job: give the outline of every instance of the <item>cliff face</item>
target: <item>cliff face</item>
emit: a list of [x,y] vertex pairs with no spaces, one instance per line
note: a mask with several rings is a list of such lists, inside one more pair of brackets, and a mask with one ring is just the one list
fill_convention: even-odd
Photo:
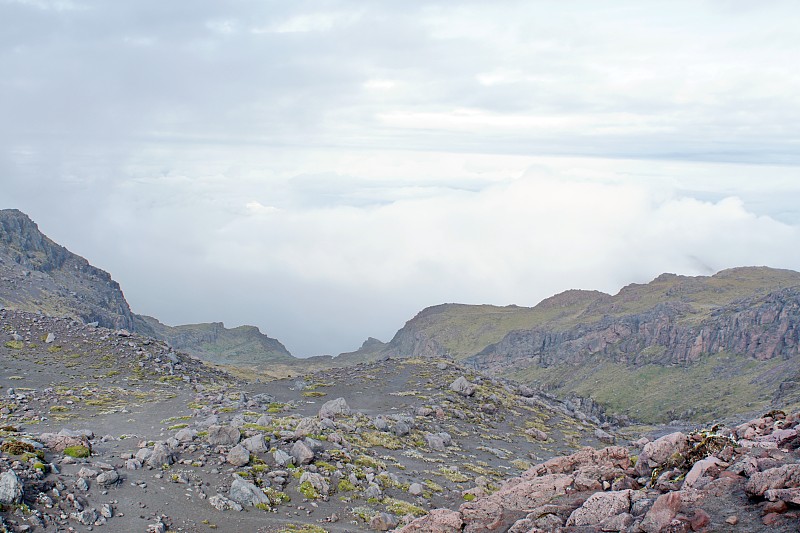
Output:
[[0,304],[25,311],[38,312],[56,316],[72,316],[85,322],[97,322],[103,327],[135,329],[135,319],[118,283],[114,281],[108,273],[89,264],[87,260],[73,253],[46,237],[28,216],[17,210],[0,210]]
[[281,342],[262,333],[255,326],[242,326],[229,329],[220,322],[174,326],[168,326],[151,317],[141,316],[141,320],[152,330],[154,336],[169,343],[172,348],[189,352],[203,359],[217,363],[240,365],[255,365],[275,362],[289,364],[297,361]]
[[714,310],[709,318],[695,324],[685,321],[694,311],[690,306],[673,303],[658,304],[651,311],[622,317],[607,316],[592,324],[583,324],[563,332],[553,331],[543,328],[510,332],[499,342],[490,346],[467,360],[479,368],[495,372],[500,372],[532,365],[544,367],[560,364],[579,364],[599,355],[611,361],[635,365],[653,363],[686,365],[698,361],[703,354],[726,352],[746,355],[758,360],[767,360],[777,357],[789,358],[800,354],[800,288],[793,287],[742,300]]
[[88,261],[49,239],[28,216],[17,210],[0,210],[0,306],[23,311],[38,312],[52,316],[69,316],[87,323],[96,322],[101,326],[113,329],[125,329],[169,342],[172,347],[213,362],[229,364],[256,364],[272,362],[290,363],[297,362],[280,342],[261,333],[255,326],[244,326],[228,329],[221,323],[197,324],[173,327],[167,326],[152,318],[133,314],[118,283],[106,272],[91,265]]

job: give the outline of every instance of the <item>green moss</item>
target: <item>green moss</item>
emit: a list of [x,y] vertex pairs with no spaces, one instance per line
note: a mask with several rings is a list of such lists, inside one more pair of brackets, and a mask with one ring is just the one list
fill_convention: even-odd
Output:
[[417,517],[427,514],[427,511],[409,502],[394,498],[387,497],[382,500],[382,502],[386,507],[388,512],[400,516],[404,516],[410,514]]
[[356,490],[355,485],[345,478],[340,480],[337,486],[337,490],[340,492],[350,492]]
[[315,500],[321,498],[321,496],[317,490],[313,486],[309,481],[303,481],[299,486],[297,490],[301,494],[307,499],[311,500]]
[[90,456],[90,449],[85,446],[78,445],[65,448],[63,452],[67,456],[75,458],[86,458]]
[[13,340],[5,343],[5,347],[12,349],[18,350],[23,348],[24,346],[24,342],[20,341]]
[[463,499],[468,502],[474,501],[476,498],[475,494],[471,493],[467,493],[463,494]]
[[327,395],[327,393],[326,392],[318,391],[305,391],[300,394],[304,397],[314,398],[315,397],[322,397]]
[[182,423],[178,424],[172,425],[168,427],[168,430],[173,430],[182,429],[188,427],[189,424],[185,423]]

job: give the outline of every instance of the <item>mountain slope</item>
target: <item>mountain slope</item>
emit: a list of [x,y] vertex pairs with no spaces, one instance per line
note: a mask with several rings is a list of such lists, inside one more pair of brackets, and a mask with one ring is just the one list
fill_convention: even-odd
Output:
[[103,327],[134,329],[135,319],[119,286],[108,273],[89,264],[87,260],[72,253],[43,235],[36,224],[25,214],[17,210],[0,210],[0,304],[9,308],[44,313],[53,316],[71,316],[87,323],[97,322]]
[[[511,376],[563,396],[573,393],[593,398],[616,413],[647,421],[667,421],[673,418],[707,419],[755,410],[787,397],[800,381],[800,272],[762,267],[743,267],[723,271],[711,276],[690,277],[664,274],[647,284],[629,284],[614,296],[592,291],[568,291],[546,299],[533,308],[455,305],[447,304],[426,309],[408,322],[389,343],[369,343],[355,353],[341,355],[346,360],[365,360],[391,356],[453,357],[492,374]],[[630,384],[635,381],[641,385],[635,394]]]
[[216,363],[235,365],[244,365],[270,363],[290,364],[296,360],[279,341],[261,333],[256,326],[243,326],[227,329],[222,322],[181,325],[173,327],[163,324],[156,319],[148,316],[140,315],[139,317],[152,331],[154,337],[164,340],[174,349],[187,351],[205,360]]
[[169,342],[172,347],[216,363],[234,365],[256,365],[270,363],[292,364],[297,361],[279,341],[262,334],[256,327],[248,326],[227,329],[221,323],[195,324],[173,327],[167,326],[150,317],[137,315],[132,312],[118,283],[112,279],[110,274],[93,266],[86,260],[49,239],[28,216],[17,209],[0,210],[0,306],[21,311],[40,312],[46,315],[71,317],[86,323],[96,322],[103,327],[128,330]]

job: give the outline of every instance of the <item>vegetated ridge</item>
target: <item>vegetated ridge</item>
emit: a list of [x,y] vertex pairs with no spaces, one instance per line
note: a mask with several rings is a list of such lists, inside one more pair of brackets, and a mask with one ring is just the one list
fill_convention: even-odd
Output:
[[592,398],[615,413],[650,422],[678,419],[705,420],[761,409],[775,402],[798,403],[800,336],[800,272],[762,267],[743,267],[722,271],[712,276],[693,277],[664,274],[649,283],[628,285],[614,296],[594,291],[570,290],[542,301],[534,307],[446,304],[425,309],[405,325],[389,343],[369,342],[356,352],[340,356],[346,359],[367,360],[390,356],[451,357],[488,372],[512,377],[562,396],[572,393]]

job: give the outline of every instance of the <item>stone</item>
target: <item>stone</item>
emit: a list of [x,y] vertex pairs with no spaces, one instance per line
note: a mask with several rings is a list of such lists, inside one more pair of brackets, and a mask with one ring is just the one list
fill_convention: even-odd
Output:
[[547,441],[549,437],[545,432],[535,428],[531,428],[527,430],[526,429],[525,433],[532,438],[539,441]]
[[120,476],[116,470],[110,470],[101,473],[97,476],[96,481],[99,485],[106,487],[113,485],[120,480]]
[[428,433],[425,437],[428,447],[436,451],[445,451],[445,445],[442,437],[436,434],[432,434]]
[[228,463],[234,466],[243,466],[249,463],[250,459],[250,453],[245,447],[240,444],[238,444],[231,449],[227,455],[226,459]]
[[800,487],[800,464],[787,464],[779,467],[771,468],[762,472],[754,472],[745,485],[745,491],[748,495],[760,497],[764,495],[767,490]]
[[323,476],[317,473],[311,472],[304,472],[301,476],[299,482],[301,485],[306,482],[310,484],[318,494],[326,498],[330,490],[330,486]]
[[654,533],[663,531],[672,521],[680,510],[682,503],[680,492],[669,492],[658,497],[653,505],[646,514],[641,524],[642,530],[648,533]]
[[241,441],[241,445],[251,453],[260,453],[268,451],[268,448],[266,444],[265,438],[263,434],[257,434]]
[[178,441],[183,443],[186,442],[191,442],[197,436],[197,431],[189,428],[182,428],[176,432],[175,437]]
[[24,493],[23,485],[16,473],[12,470],[8,470],[0,476],[0,504],[8,505],[17,504],[22,501]]
[[301,441],[296,441],[291,449],[290,454],[294,459],[294,463],[297,465],[306,465],[311,463],[314,459],[315,455],[312,449],[303,442]]
[[45,341],[43,341],[47,344],[50,344],[54,342],[55,340],[56,339],[54,334],[52,333],[48,333],[45,338]]
[[624,491],[601,492],[597,492],[593,494],[578,508],[567,519],[566,526],[582,526],[595,525],[606,519],[622,513],[628,513],[631,505],[631,490],[622,490]]
[[412,521],[397,532],[400,533],[462,533],[464,524],[460,513],[445,509],[434,509],[427,515]]
[[416,483],[410,483],[408,491],[411,495],[415,496],[419,496],[423,494],[424,490],[424,486],[422,484],[414,482]]
[[477,386],[469,382],[464,376],[461,376],[452,382],[449,388],[453,391],[465,397],[469,397],[474,395],[477,390]]
[[91,449],[88,438],[84,435],[68,435],[49,433],[44,433],[39,435],[38,440],[43,443],[45,447],[54,452],[63,452],[67,447],[82,446]]
[[393,426],[391,430],[394,435],[400,437],[406,436],[410,433],[411,429],[408,424],[402,421],[399,421]]
[[263,504],[270,505],[270,500],[262,490],[252,483],[249,482],[237,475],[233,475],[233,479],[229,493],[229,498],[234,501],[243,505],[247,505],[254,506],[258,504]]
[[332,419],[342,416],[347,416],[351,414],[351,410],[344,398],[340,397],[327,402],[319,409],[318,417],[321,419],[327,418]]
[[683,489],[694,487],[700,478],[705,476],[708,471],[714,467],[718,467],[723,463],[718,458],[711,456],[707,458],[696,462],[692,468],[687,474],[684,481]]
[[395,528],[399,522],[397,516],[384,512],[380,512],[372,517],[369,522],[370,529],[377,531],[388,531]]
[[[175,462],[175,458],[171,449],[164,442],[157,442],[154,446],[152,452],[144,462],[149,466],[153,468],[160,468],[166,465],[170,465]],[[138,452],[137,457],[138,459]]]
[[688,450],[688,439],[686,435],[681,432],[675,432],[664,436],[652,442],[645,444],[636,466],[637,472],[641,475],[649,475],[651,470],[658,466],[664,465],[669,459],[677,454],[685,454]]
[[598,526],[602,532],[614,532],[627,531],[628,529],[635,521],[634,517],[629,513],[621,513],[621,514],[607,518],[600,522]]
[[211,446],[222,445],[226,446],[238,444],[241,438],[241,433],[239,429],[231,426],[210,425],[208,429],[207,441]]
[[220,511],[231,510],[239,512],[243,510],[243,507],[238,503],[218,494],[216,494],[208,499],[210,505],[216,509]]
[[305,417],[300,420],[297,425],[295,429],[295,437],[300,438],[319,433],[321,428],[319,421],[317,419],[310,417]]
[[277,450],[273,453],[273,457],[277,466],[283,467],[289,464],[293,464],[294,460],[292,456],[282,450]]
[[800,505],[800,488],[794,487],[796,488],[782,489],[769,489],[764,492],[764,497],[768,500],[772,502],[778,501]]

